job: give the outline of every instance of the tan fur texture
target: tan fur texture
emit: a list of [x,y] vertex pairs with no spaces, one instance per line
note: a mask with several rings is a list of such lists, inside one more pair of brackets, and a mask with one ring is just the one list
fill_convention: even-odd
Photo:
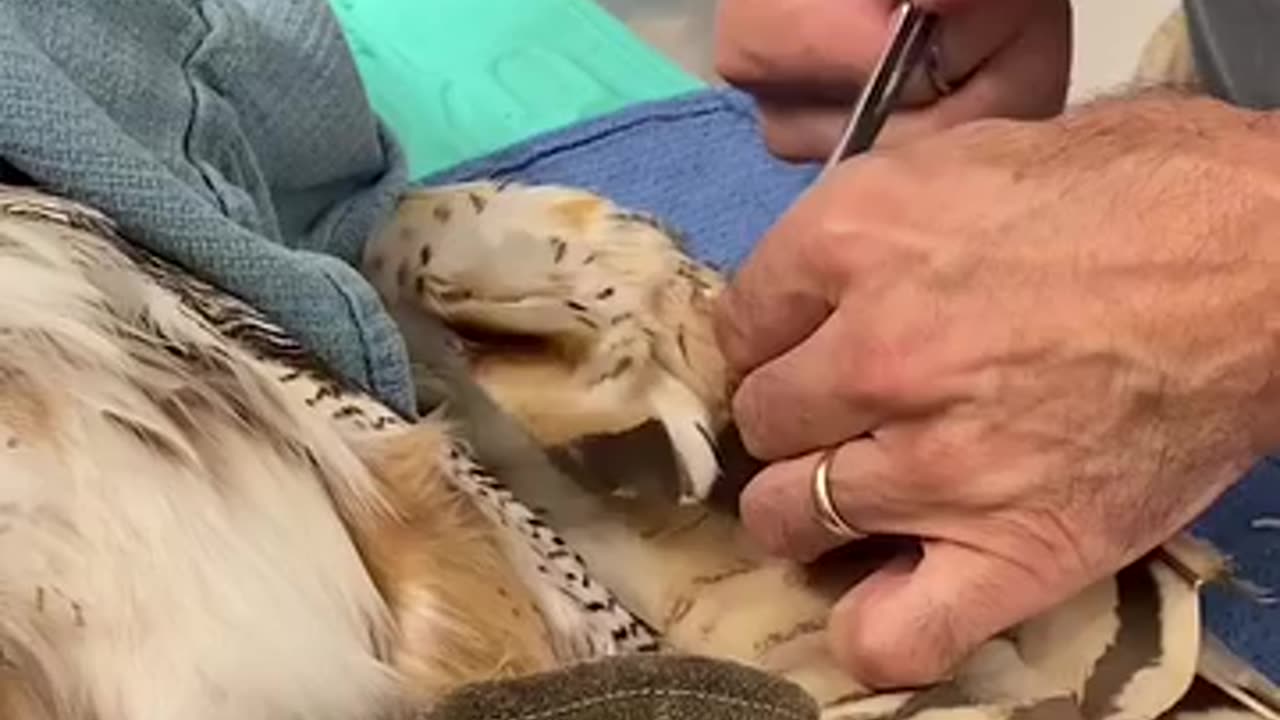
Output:
[[1180,9],[1172,13],[1158,28],[1143,50],[1134,80],[1140,86],[1171,86],[1194,92],[1200,87],[1186,16]]
[[488,521],[460,491],[449,483],[442,459],[447,457],[451,446],[442,424],[428,421],[395,436],[366,440],[362,452],[394,511],[354,530],[371,572],[391,610],[396,631],[390,660],[408,687],[415,704],[426,705],[448,691],[468,682],[516,677],[550,670],[558,666],[548,630],[529,588],[522,583]]
[[484,512],[466,458],[444,424],[430,418],[410,426],[367,398],[336,385],[305,364],[292,367],[233,342],[218,329],[260,326],[259,340],[280,335],[250,310],[157,261],[132,258],[108,221],[91,210],[29,190],[0,187],[0,480],[0,716],[6,720],[272,720],[288,718],[360,720],[422,710],[459,685],[558,667],[582,630],[556,593],[532,576],[529,558],[495,511]]
[[553,446],[584,435],[622,431],[651,418],[659,418],[679,451],[687,498],[704,499],[718,471],[708,437],[728,421],[728,380],[708,320],[711,305],[723,284],[717,274],[685,257],[661,224],[577,189],[537,186],[508,192],[486,182],[433,190],[414,191],[404,200],[394,222],[368,244],[363,269],[389,304],[412,300],[461,329],[484,331],[472,365],[477,382],[546,445]]
[[40,688],[35,684],[37,680],[24,671],[17,665],[0,660],[0,718],[16,720],[55,720],[49,709],[52,704],[47,694],[42,697]]
[[342,518],[377,512],[384,502],[368,473],[330,423],[286,399],[272,376],[144,274],[85,216],[82,224],[62,220],[54,199],[0,188],[0,375],[7,379],[0,402],[0,642],[6,702],[61,720],[140,720],[174,717],[218,719],[301,716],[341,720],[396,702],[395,678],[380,656],[391,630],[384,602],[371,581]]

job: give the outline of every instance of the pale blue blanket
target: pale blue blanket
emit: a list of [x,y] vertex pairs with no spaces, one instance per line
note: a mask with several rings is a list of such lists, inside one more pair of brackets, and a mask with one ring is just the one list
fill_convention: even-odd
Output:
[[404,185],[404,160],[372,114],[339,29],[323,0],[0,0],[0,158],[46,187],[99,206],[121,222],[128,235],[154,251],[196,271],[262,308],[323,356],[335,370],[408,412],[413,402],[403,344],[372,290],[349,264]]

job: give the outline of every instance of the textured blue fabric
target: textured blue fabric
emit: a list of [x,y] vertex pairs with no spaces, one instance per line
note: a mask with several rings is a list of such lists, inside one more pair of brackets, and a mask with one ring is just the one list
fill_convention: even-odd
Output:
[[[1241,577],[1259,585],[1262,590],[1280,593],[1280,530],[1273,521],[1280,519],[1280,465],[1274,458],[1262,463],[1251,472],[1242,483],[1219,502],[1198,524],[1198,533],[1233,555],[1238,565]],[[1252,660],[1274,680],[1280,683],[1280,605],[1262,606],[1235,594],[1214,590],[1206,598],[1208,623],[1231,647]]]
[[[815,177],[816,167],[787,165],[769,157],[760,140],[753,107],[748,98],[732,91],[711,90],[674,100],[646,105],[561,132],[550,134],[490,157],[451,170],[428,179],[430,183],[490,177],[588,187],[630,206],[655,212],[685,232],[692,254],[730,270],[748,255],[754,243]],[[1280,531],[1253,528],[1255,518],[1280,517],[1280,466],[1266,462],[1217,505],[1199,525],[1199,532],[1235,557],[1243,576],[1265,587],[1280,589]],[[1208,623],[1230,646],[1280,682],[1280,611],[1220,592],[1212,592],[1207,601]]]
[[559,132],[543,135],[509,149],[426,178],[426,184],[487,177],[571,184],[597,191],[630,208],[656,212],[673,225],[687,232],[692,253],[717,267],[730,268],[741,262],[764,231],[815,177],[816,167],[784,164],[768,154],[759,135],[750,99],[733,91],[712,90],[695,92],[672,100],[644,104]]
[[362,243],[385,216],[405,184],[404,159],[372,114],[344,40],[325,0],[62,0],[58,2],[0,1],[0,157],[45,187],[94,205],[116,217],[130,237],[155,252],[196,271],[261,308],[315,350],[339,373],[406,411],[413,405],[407,358],[401,339],[372,289],[351,267]]

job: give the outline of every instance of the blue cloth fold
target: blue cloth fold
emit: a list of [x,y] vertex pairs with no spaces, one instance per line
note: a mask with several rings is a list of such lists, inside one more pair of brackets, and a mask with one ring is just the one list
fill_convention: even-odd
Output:
[[0,0],[0,157],[44,187],[101,208],[116,219],[130,237],[152,251],[189,268],[253,303],[314,349],[338,373],[408,413],[413,397],[404,344],[373,290],[352,267],[364,240],[387,215],[406,182],[403,156],[372,114],[340,29],[323,0],[131,0],[127,2]]
[[[735,91],[709,90],[665,102],[652,103],[533,140],[510,149],[427,178],[428,184],[491,177],[534,183],[557,183],[591,188],[627,206],[656,213],[685,233],[690,252],[730,272],[749,254],[755,242],[816,176],[817,167],[789,165],[769,156],[761,141],[752,101]],[[1270,461],[1260,465],[1199,522],[1196,532],[1235,557],[1241,576],[1266,588],[1280,589],[1280,530],[1254,528],[1256,518],[1280,518],[1280,465]],[[1233,649],[1280,682],[1280,610],[1228,593],[1210,590],[1206,605],[1207,624]]]

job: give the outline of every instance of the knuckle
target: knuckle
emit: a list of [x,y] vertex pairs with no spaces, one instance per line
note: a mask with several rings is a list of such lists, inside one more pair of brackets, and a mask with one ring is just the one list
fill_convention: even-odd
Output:
[[877,347],[873,345],[853,359],[848,381],[848,391],[851,400],[879,408],[891,408],[905,405],[904,399],[919,385],[913,379],[908,357],[891,347]]
[[741,380],[739,376],[748,370],[747,333],[743,325],[742,311],[743,303],[738,291],[731,285],[715,300],[712,318],[712,328],[718,348],[728,368],[730,379],[735,385]]
[[749,76],[747,63],[744,52],[735,39],[723,38],[716,41],[713,57],[713,68],[716,74],[729,84],[737,86],[743,84]]
[[892,239],[885,237],[884,230],[892,230],[901,217],[912,217],[896,208],[908,203],[906,188],[896,177],[895,160],[869,157],[847,161],[835,169],[830,179],[814,187],[811,193],[801,199],[800,214],[793,213],[799,231],[793,233],[797,250],[810,262],[836,263],[848,269],[871,272],[895,247]]
[[909,634],[898,623],[886,623],[863,617],[840,627],[832,636],[832,650],[839,663],[860,681],[873,689],[886,690],[929,685],[945,679],[952,671],[958,660],[954,640],[948,640],[948,633],[939,633],[935,627],[926,627],[922,624],[908,628]]
[[901,642],[879,622],[859,622],[846,629],[842,635],[838,636],[833,650],[841,664],[863,683],[874,689],[885,689],[911,685],[919,678],[918,664],[923,658],[913,658],[904,652]]
[[713,63],[718,74],[732,85],[792,85],[819,84],[849,88],[850,97],[856,95],[856,86],[867,78],[877,62],[884,40],[891,2],[884,0],[848,6],[821,0],[800,8],[765,0],[724,0],[716,14],[716,39]]
[[762,476],[748,486],[739,500],[743,528],[763,552],[774,557],[805,563],[815,560],[832,547],[831,541],[818,528],[807,505],[807,491],[788,484],[787,480],[795,479],[771,474],[777,471],[766,470]]
[[970,485],[957,482],[955,476],[950,473],[927,466],[916,458],[903,459],[903,465],[910,467],[910,471],[902,472],[895,480],[895,488],[885,493],[890,496],[890,501],[913,507],[929,507],[945,501],[958,502],[967,501],[962,495]]
[[[1124,547],[1124,542],[1106,527],[1107,508],[1095,506],[1092,497],[1084,506],[1058,493],[1046,493],[1052,497],[1042,501],[1028,502],[1021,508],[1011,535],[1020,554],[1029,557],[1045,558],[1043,562],[1023,566],[1030,581],[1043,588],[1052,588],[1066,578],[1089,577],[1098,567],[1108,567],[1118,548]],[[1150,503],[1124,503],[1130,507],[1141,507],[1143,517],[1148,515]]]
[[789,554],[794,544],[794,534],[788,527],[779,509],[785,498],[777,485],[773,485],[756,481],[747,486],[739,501],[739,506],[743,527],[764,552],[780,557]]
[[849,222],[842,216],[839,204],[828,201],[826,197],[816,196],[812,202],[807,202],[803,207],[804,216],[799,218],[796,231],[791,233],[790,239],[794,244],[795,251],[803,262],[814,267],[830,267],[833,262],[840,262],[844,256],[843,246],[848,242]]
[[933,439],[913,440],[898,454],[903,471],[897,482],[901,500],[936,503],[945,501],[962,505],[985,504],[986,498],[996,496],[999,491],[994,488],[989,490],[981,483],[965,483],[962,478],[975,476],[974,464],[965,448]]
[[769,25],[762,16],[769,8],[751,0],[724,0],[717,11],[713,57],[713,66],[718,75],[731,85],[749,85],[761,80],[769,75],[772,39],[768,34],[761,34],[760,29]]
[[769,423],[769,416],[765,409],[767,403],[762,401],[756,388],[758,384],[754,380],[754,376],[749,376],[732,398],[732,416],[738,428],[744,448],[753,457],[759,459],[768,459],[770,455],[770,434],[772,429]]
[[803,132],[787,119],[780,118],[772,111],[761,111],[761,117],[763,142],[769,153],[785,161],[792,162],[802,162],[815,159],[824,154],[824,148],[820,138],[815,137],[814,133]]

